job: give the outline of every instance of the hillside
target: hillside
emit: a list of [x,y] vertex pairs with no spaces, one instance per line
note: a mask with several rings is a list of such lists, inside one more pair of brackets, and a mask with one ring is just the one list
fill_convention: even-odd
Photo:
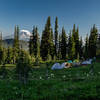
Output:
[[[6,49],[8,46],[12,47],[14,42],[14,39],[7,39],[3,40],[3,45]],[[21,45],[23,49],[28,50],[28,43],[29,45],[28,41],[20,40],[20,47]]]

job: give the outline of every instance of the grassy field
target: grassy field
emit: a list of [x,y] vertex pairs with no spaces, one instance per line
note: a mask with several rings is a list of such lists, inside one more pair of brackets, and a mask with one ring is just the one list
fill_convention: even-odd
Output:
[[90,71],[90,65],[86,66],[83,66],[75,68],[64,69],[60,70],[53,70],[55,71],[50,70],[50,68],[52,64],[50,64],[48,72],[48,79],[46,79],[46,77],[47,71],[45,67],[46,65],[44,64],[42,68],[32,68],[32,72],[29,75],[29,82],[25,85],[20,84],[20,82],[15,79],[14,76],[14,71],[15,65],[13,65],[11,66],[12,70],[9,70],[10,65],[7,65],[8,76],[7,79],[1,79],[0,82],[0,100],[90,100],[100,100],[100,63],[98,60],[95,64],[94,69],[92,74]]

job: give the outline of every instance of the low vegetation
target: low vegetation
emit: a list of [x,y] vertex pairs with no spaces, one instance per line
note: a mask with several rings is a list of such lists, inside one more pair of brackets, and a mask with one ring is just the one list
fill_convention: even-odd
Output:
[[29,73],[29,79],[26,85],[19,82],[16,78],[15,68],[11,69],[13,70],[6,69],[7,71],[7,77],[4,79],[0,79],[0,96],[1,100],[39,100],[68,100],[90,100],[88,99],[95,100],[95,99],[98,100],[100,99],[100,63],[98,62],[95,63],[93,74],[90,70],[91,65],[78,67],[76,68],[71,68],[67,69],[57,70],[52,71],[50,68],[51,68],[51,65],[49,66],[48,71],[48,78],[46,78],[46,70],[47,72],[46,64],[43,65],[46,65],[42,68],[35,68],[33,67]]

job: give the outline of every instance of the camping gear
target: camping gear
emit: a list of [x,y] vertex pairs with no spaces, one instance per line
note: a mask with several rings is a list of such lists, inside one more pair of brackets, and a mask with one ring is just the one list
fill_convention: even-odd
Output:
[[68,60],[67,63],[72,63],[72,60]]
[[52,67],[51,69],[53,70],[58,69],[69,68],[73,65],[70,63],[64,63],[66,62],[62,63],[61,66],[59,63],[55,63]]
[[73,64],[72,60],[68,60],[67,63],[66,68],[72,67],[72,62]]
[[77,59],[76,59],[72,62],[77,63],[80,61]]
[[83,61],[82,64],[83,65],[87,65],[92,64],[92,59],[88,59],[90,60]]
[[58,69],[63,69],[64,68],[64,64],[62,65],[58,64],[60,63],[55,63],[52,67],[51,69],[53,70]]
[[69,68],[72,67],[72,63],[67,63],[69,62],[65,63],[65,68]]
[[75,59],[72,64],[74,68],[75,67],[81,66],[80,65],[80,64],[79,60]]
[[61,68],[65,68],[66,67],[66,63],[65,62],[61,64]]

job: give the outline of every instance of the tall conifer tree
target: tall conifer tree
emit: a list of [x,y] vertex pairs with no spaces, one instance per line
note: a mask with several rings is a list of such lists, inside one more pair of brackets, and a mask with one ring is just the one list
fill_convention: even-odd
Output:
[[0,34],[0,46],[2,46],[2,31]]
[[58,50],[58,17],[56,17],[55,24],[55,54],[57,58]]
[[13,52],[13,56],[14,55],[13,59],[13,63],[15,63],[17,58],[19,54],[19,26],[15,26],[14,37]]
[[77,27],[77,30],[74,23],[73,30],[72,32],[74,33],[72,33],[75,44],[75,57],[77,60],[79,53],[79,29]]
[[86,35],[85,44],[85,48],[84,55],[85,59],[89,58],[89,41],[88,34]]
[[38,28],[36,26],[35,33],[35,44],[33,49],[36,49],[34,50],[35,52],[34,53],[35,57],[39,57],[40,55],[40,42],[39,37]]
[[6,63],[5,62],[5,58],[6,54],[5,56],[6,53],[4,47],[3,49],[2,40],[2,33],[1,31],[0,38],[0,64]]
[[61,41],[61,49],[62,59],[66,59],[67,47],[66,49],[67,45],[67,38],[66,33],[64,27],[62,28]]
[[41,45],[41,55],[43,60],[47,60],[48,55],[53,56],[51,54],[51,50],[50,52],[51,48],[53,48],[52,43],[53,43],[52,40],[53,42],[52,38],[53,40],[52,35],[53,37],[52,33],[51,24],[51,20],[50,16],[49,16],[46,23],[45,28],[42,34]]
[[79,46],[79,54],[80,60],[83,56],[83,42],[82,37],[80,37]]
[[51,31],[50,42],[50,54],[52,59],[53,59],[55,54],[55,49],[54,43],[53,39],[54,41],[53,36],[53,31],[51,27]]
[[29,45],[29,51],[31,56],[36,56],[34,57],[40,56],[40,42],[39,37],[38,28],[34,26],[33,28],[32,35],[30,38]]
[[33,51],[33,44],[32,39],[33,41],[33,36],[30,36],[29,45],[29,52],[32,57]]
[[69,59],[72,59],[73,60],[75,56],[75,44],[73,35],[71,34],[71,30],[69,35],[68,42],[68,55]]
[[97,49],[96,45],[97,41],[97,37],[98,31],[95,25],[94,24],[92,29],[91,27],[91,30],[89,38],[89,57],[91,58],[96,56],[96,47]]
[[59,34],[59,38],[58,47],[58,59],[61,60],[62,59],[61,50],[61,34]]

